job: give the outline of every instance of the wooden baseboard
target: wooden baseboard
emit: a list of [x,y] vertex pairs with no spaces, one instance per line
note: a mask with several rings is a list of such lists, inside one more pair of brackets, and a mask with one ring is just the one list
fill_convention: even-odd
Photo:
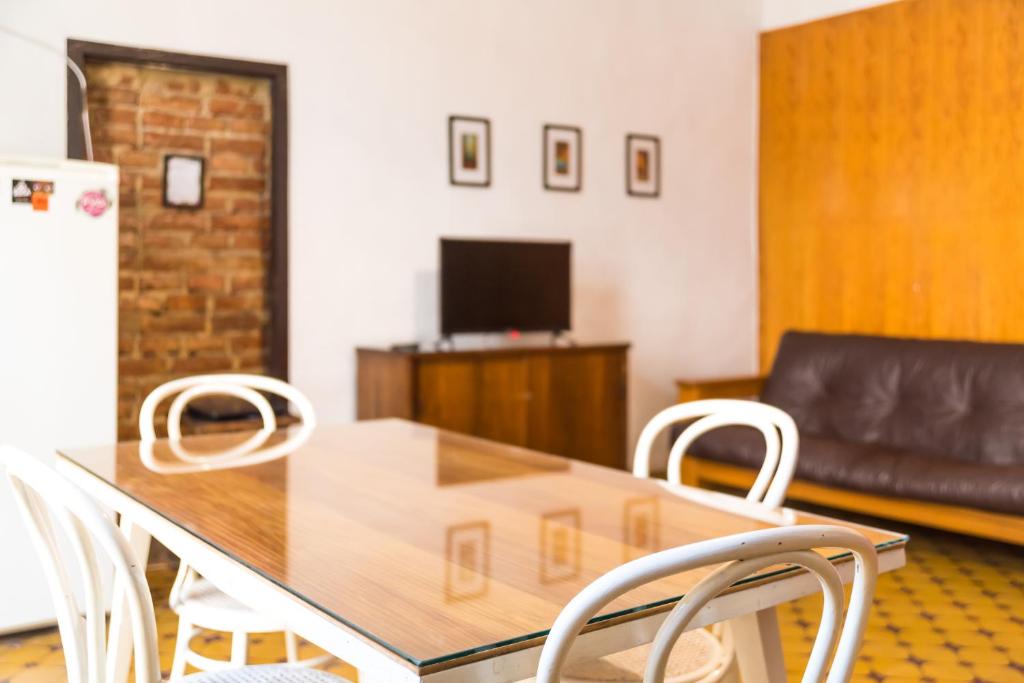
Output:
[[[795,479],[788,489],[788,498],[861,513],[1020,545],[1024,545],[1024,517],[931,502],[895,498],[825,486]],[[757,474],[752,469],[715,462],[687,455],[684,459],[682,475],[684,483],[691,485],[707,483],[746,489],[750,487]]]

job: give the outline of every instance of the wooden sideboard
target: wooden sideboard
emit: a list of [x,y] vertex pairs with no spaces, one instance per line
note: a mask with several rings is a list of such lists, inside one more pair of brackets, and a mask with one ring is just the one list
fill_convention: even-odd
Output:
[[627,343],[562,347],[527,347],[438,352],[405,352],[368,348],[357,348],[357,415],[359,419],[399,417],[459,432],[620,469],[626,466]]

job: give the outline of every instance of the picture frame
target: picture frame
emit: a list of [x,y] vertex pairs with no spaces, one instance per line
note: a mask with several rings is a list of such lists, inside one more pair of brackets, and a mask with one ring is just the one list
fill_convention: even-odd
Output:
[[582,132],[579,127],[546,123],[543,127],[543,185],[546,190],[569,192],[580,192],[582,185]]
[[484,520],[447,527],[446,536],[445,555],[447,561],[445,565],[445,598],[447,602],[455,602],[483,596],[488,592],[490,573],[490,524]]
[[628,196],[639,197],[655,198],[660,196],[661,176],[660,140],[657,136],[642,134],[626,134],[626,188]]
[[165,207],[196,210],[202,208],[204,204],[205,158],[198,156],[175,154],[166,154],[164,158],[162,193],[162,202]]
[[455,186],[478,187],[489,187],[491,183],[491,131],[489,119],[478,117],[451,115],[448,121],[449,175],[450,184]]
[[644,497],[626,500],[623,509],[623,561],[627,562],[637,558],[660,550],[660,510],[659,499],[655,497]]
[[540,584],[547,584],[575,579],[580,575],[582,566],[581,515],[579,509],[566,509],[543,514],[540,520],[540,557],[539,578]]

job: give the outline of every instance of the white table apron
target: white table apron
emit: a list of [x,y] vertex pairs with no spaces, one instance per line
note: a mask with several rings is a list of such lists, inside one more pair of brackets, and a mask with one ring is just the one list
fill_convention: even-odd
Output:
[[[544,640],[528,643],[524,647],[453,667],[420,674],[413,666],[294,595],[105,482],[63,458],[58,458],[57,468],[104,505],[121,515],[121,525],[138,557],[147,558],[151,536],[188,561],[202,575],[235,598],[256,609],[281,616],[294,633],[358,668],[360,682],[409,683],[419,681],[434,683],[503,683],[533,677]],[[732,621],[741,676],[744,680],[782,683],[786,680],[775,609],[777,605],[820,591],[819,583],[812,575],[803,572],[717,597],[692,623],[693,629],[726,620]],[[663,611],[582,634],[570,654],[570,661],[591,659],[651,642],[667,611]],[[111,662],[107,683],[126,683],[131,654],[131,636],[119,590],[115,589],[108,657]],[[879,572],[891,571],[905,565],[903,546],[879,554]],[[836,565],[845,584],[853,580],[853,562],[843,562]]]

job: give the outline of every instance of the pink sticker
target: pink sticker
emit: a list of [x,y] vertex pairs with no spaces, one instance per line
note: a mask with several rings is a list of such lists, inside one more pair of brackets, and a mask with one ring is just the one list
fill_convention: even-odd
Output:
[[86,190],[79,198],[76,204],[77,208],[83,211],[93,217],[98,217],[104,214],[111,205],[111,202],[104,190]]

